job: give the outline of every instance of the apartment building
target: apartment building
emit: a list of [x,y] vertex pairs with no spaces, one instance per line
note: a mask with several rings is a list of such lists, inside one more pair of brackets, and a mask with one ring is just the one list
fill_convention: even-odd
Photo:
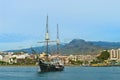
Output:
[[107,51],[110,53],[110,60],[119,60],[120,58],[120,49],[112,49],[110,50]]

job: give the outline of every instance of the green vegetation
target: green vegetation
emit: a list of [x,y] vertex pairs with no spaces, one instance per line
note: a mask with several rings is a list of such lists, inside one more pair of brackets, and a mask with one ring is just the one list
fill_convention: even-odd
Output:
[[96,64],[101,62],[98,60],[94,60],[90,63],[92,64]]
[[83,61],[77,60],[78,61],[70,60],[69,62],[74,65],[82,65],[83,63]]
[[14,60],[9,62],[1,61],[0,62],[1,67],[2,65],[5,66],[9,65],[7,66],[12,65],[18,65],[16,66],[22,65],[20,66],[24,65],[22,66],[26,65],[24,66],[31,65],[36,65],[36,61],[37,63],[36,59],[27,58],[27,57],[24,59],[16,59],[16,57],[13,57],[15,58],[11,58]]
[[8,65],[9,63],[4,61],[0,61],[0,65]]
[[100,52],[102,53],[97,57],[98,61],[103,62],[103,61],[108,59],[110,57],[110,53],[107,51],[102,51],[104,52]]
[[98,66],[106,66],[107,65],[105,61],[108,60],[109,56],[110,58],[110,55],[108,51],[102,51],[100,55],[94,60],[91,62],[91,65]]
[[26,59],[17,59],[17,63],[11,63],[14,65],[35,65],[36,64],[36,60],[28,58],[24,58]]

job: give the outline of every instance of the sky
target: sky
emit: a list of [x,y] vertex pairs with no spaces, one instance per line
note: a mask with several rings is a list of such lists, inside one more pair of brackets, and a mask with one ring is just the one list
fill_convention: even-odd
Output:
[[103,41],[116,42],[120,42],[120,36],[119,38],[120,30],[120,4],[119,6],[120,0],[0,0],[0,51],[15,49],[28,48],[32,46],[39,46],[43,44],[39,44],[36,42],[42,41],[44,40],[46,23],[46,17],[48,14],[49,18],[49,26],[50,38],[54,40],[56,39],[56,25],[59,24],[60,38],[61,42],[67,42],[73,39],[83,39],[87,41]]

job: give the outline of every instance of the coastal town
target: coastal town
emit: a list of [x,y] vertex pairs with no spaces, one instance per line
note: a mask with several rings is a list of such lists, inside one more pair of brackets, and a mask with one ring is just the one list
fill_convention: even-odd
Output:
[[[75,55],[76,54],[72,55],[73,54],[69,55],[49,55],[50,58],[57,57],[61,58],[62,62],[66,65],[70,66],[71,65],[87,66],[105,66],[116,65],[120,65],[120,49],[111,49],[109,50],[104,50],[102,51],[98,54],[90,54],[82,55],[84,54],[80,55],[82,54],[78,55],[79,54]],[[44,57],[45,53],[44,52],[41,54],[31,54],[23,52],[0,52],[0,65],[36,65],[39,63],[37,63],[38,61],[37,57]],[[105,55],[104,53],[106,52],[110,54],[108,56],[107,54]],[[103,53],[104,56],[102,56]],[[107,57],[105,56],[107,55]],[[101,59],[100,57],[101,56]]]

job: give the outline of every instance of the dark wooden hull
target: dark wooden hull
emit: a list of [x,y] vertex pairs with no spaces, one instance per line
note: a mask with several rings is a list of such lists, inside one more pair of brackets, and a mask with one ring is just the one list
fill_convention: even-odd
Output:
[[39,61],[39,64],[41,72],[48,72],[59,71],[63,71],[64,70],[64,66],[63,65],[59,65],[51,64],[44,63],[41,61]]

